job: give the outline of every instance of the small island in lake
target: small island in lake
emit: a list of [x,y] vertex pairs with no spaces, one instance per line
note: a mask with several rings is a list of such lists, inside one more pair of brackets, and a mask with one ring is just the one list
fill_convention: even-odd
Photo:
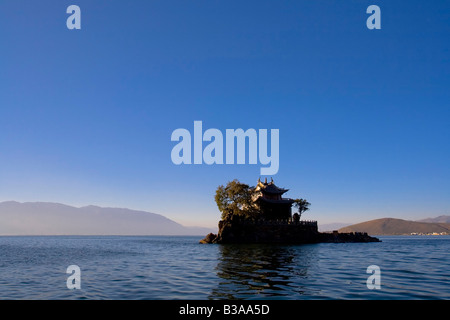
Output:
[[[356,232],[342,233],[335,231],[328,233],[318,232],[317,221],[311,221],[301,220],[301,215],[308,210],[310,203],[304,199],[292,199],[282,197],[289,190],[277,187],[272,180],[267,183],[267,177],[263,183],[259,178],[256,187],[251,187],[236,180],[231,181],[225,186],[220,185],[216,191],[215,199],[219,209],[222,213],[222,218],[219,222],[218,234],[209,233],[200,243],[217,243],[221,244],[232,243],[277,243],[296,244],[330,242],[381,242],[378,238],[372,237],[365,233]],[[298,211],[292,214],[292,207]]]

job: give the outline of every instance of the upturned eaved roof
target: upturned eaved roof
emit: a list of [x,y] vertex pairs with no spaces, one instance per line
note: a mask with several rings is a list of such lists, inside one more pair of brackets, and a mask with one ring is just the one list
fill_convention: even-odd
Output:
[[279,194],[281,195],[287,192],[290,189],[285,189],[277,187],[274,183],[273,180],[269,183],[267,183],[267,178],[264,183],[259,180],[258,179],[258,183],[255,189],[255,191],[260,191],[264,193],[271,194]]

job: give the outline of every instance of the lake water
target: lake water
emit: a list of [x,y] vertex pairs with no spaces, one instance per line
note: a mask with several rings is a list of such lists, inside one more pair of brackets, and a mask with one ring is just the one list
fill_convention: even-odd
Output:
[[[98,237],[78,236],[44,237],[0,237],[0,299],[7,299],[238,299],[450,299],[450,236],[430,236],[380,237],[382,243],[359,243],[292,245],[288,246],[272,245],[202,245],[197,242],[203,237],[164,237],[156,236],[134,237],[104,236]],[[65,271],[70,264],[80,266],[81,290],[68,290],[66,283],[68,276]],[[380,289],[368,289],[366,282],[370,275],[366,272],[369,265],[377,265],[380,269]]]

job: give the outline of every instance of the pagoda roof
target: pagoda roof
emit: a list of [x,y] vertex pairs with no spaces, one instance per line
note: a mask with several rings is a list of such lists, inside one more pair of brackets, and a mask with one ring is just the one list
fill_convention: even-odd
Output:
[[264,193],[271,194],[279,194],[281,195],[290,190],[277,187],[274,183],[273,180],[269,183],[267,183],[267,179],[264,183],[259,180],[258,179],[258,183],[255,189],[256,191],[260,191]]

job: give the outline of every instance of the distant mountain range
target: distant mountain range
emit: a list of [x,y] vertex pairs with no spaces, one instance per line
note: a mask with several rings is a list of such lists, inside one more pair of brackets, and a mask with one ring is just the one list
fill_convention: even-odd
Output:
[[421,222],[438,223],[450,223],[450,216],[446,215],[442,215],[435,218],[430,218],[419,220],[417,221]]
[[[29,202],[21,203],[13,201],[0,202],[0,235],[196,235],[203,236],[216,230],[200,227],[186,227],[159,214],[121,208],[107,208],[95,206],[75,207],[57,203],[41,202]],[[339,230],[341,232],[366,232],[370,235],[401,235],[415,233],[450,233],[450,215],[414,221],[390,218],[385,218],[373,220],[351,225],[340,223],[319,225],[319,231]]]
[[57,203],[39,202],[29,202],[21,203],[13,201],[0,202],[0,235],[199,235],[203,236],[213,230],[201,227],[186,227],[161,215],[149,212],[118,208],[106,208],[95,206],[87,206],[79,208]]
[[419,221],[414,221],[390,218],[385,218],[368,221],[344,227],[338,230],[340,232],[366,232],[370,235],[408,235],[412,233],[420,233],[424,234],[433,233],[443,233],[450,234],[450,216],[439,216],[441,217],[424,219]]

